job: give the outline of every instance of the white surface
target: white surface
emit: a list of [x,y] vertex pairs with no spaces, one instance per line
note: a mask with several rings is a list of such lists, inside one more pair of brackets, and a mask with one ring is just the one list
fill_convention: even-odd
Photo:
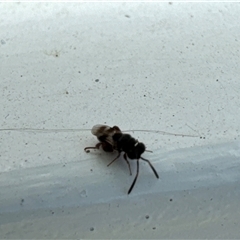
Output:
[[107,163],[115,156],[98,151],[87,154],[83,151],[84,147],[94,145],[97,141],[88,131],[68,132],[26,132],[0,131],[0,189],[0,228],[1,238],[192,238],[239,238],[240,153],[239,128],[240,117],[239,110],[239,50],[240,30],[239,23],[240,5],[235,3],[184,3],[110,3],[106,4],[88,3],[71,4],[35,3],[1,3],[0,13],[1,41],[1,128],[59,128],[63,129],[90,128],[95,124],[102,123],[117,125],[122,129],[153,129],[178,133],[203,135],[206,139],[165,136],[159,134],[134,132],[133,136],[144,142],[154,153],[145,153],[144,157],[149,158],[161,177],[157,180],[148,166],[141,161],[139,178],[131,194],[126,194],[132,181],[125,162],[120,160],[109,167]]

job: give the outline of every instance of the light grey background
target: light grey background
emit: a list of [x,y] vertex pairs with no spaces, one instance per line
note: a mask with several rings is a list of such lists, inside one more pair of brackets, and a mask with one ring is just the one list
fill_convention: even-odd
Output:
[[[1,129],[15,128],[54,129],[88,129],[97,124],[118,125],[122,130],[152,129],[170,132],[197,135],[205,138],[178,137],[153,133],[133,132],[133,136],[144,142],[153,153],[145,153],[144,157],[152,161],[161,178],[156,179],[148,166],[143,161],[140,166],[140,176],[132,193],[128,196],[127,191],[132,181],[125,162],[120,160],[109,167],[105,166],[116,156],[99,151],[86,154],[82,149],[87,146],[94,146],[97,141],[89,130],[68,132],[0,131],[0,226],[1,238],[239,238],[239,211],[238,204],[240,192],[239,133],[239,91],[240,3],[158,3],[4,3],[0,4],[1,109]],[[134,172],[136,162],[132,161]]]

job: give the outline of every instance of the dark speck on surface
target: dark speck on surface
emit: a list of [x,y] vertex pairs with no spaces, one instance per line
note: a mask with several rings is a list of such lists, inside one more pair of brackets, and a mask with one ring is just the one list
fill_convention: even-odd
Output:
[[99,82],[99,79],[96,79],[95,82]]

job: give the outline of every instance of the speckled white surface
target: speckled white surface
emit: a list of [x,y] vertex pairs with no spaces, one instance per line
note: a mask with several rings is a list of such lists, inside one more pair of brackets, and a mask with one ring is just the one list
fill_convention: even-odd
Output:
[[[239,79],[240,3],[66,3],[0,3],[1,103],[1,128],[87,129],[98,123],[117,125],[122,129],[153,129],[177,133],[201,135],[206,139],[168,136],[159,134],[136,132],[131,134],[145,143],[153,152],[143,154],[153,163],[161,178],[156,179],[147,165],[142,162],[140,168],[140,176],[132,193],[128,196],[127,191],[132,181],[125,163],[120,160],[109,167],[105,166],[115,156],[98,151],[87,154],[83,151],[83,147],[95,145],[96,140],[89,131],[64,132],[10,131],[0,131],[0,238],[178,238],[239,238],[240,153],[239,124],[240,120]],[[135,171],[135,162],[131,162]]]

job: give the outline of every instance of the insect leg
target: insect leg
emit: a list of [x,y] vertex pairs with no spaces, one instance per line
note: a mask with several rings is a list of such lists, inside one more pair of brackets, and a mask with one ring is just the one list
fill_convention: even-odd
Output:
[[139,159],[137,159],[137,172],[134,180],[131,186],[128,191],[128,194],[130,194],[135,184],[138,177],[139,171]]
[[131,168],[129,161],[128,161],[126,153],[124,153],[124,158],[128,165],[130,173],[130,175],[132,175]]
[[120,157],[121,152],[118,152],[118,153],[117,157],[112,160],[107,166],[109,166],[116,160]]
[[142,156],[141,159],[147,162],[148,162],[148,163],[153,171],[157,179],[158,177],[159,179],[159,176],[157,172],[153,166],[150,162],[150,161],[146,159],[145,160]]
[[154,152],[150,150],[146,150],[144,151],[149,152],[153,153]]
[[90,152],[89,149],[99,149],[102,144],[100,141],[98,144],[97,143],[95,147],[88,147],[84,148],[85,152],[89,153]]

